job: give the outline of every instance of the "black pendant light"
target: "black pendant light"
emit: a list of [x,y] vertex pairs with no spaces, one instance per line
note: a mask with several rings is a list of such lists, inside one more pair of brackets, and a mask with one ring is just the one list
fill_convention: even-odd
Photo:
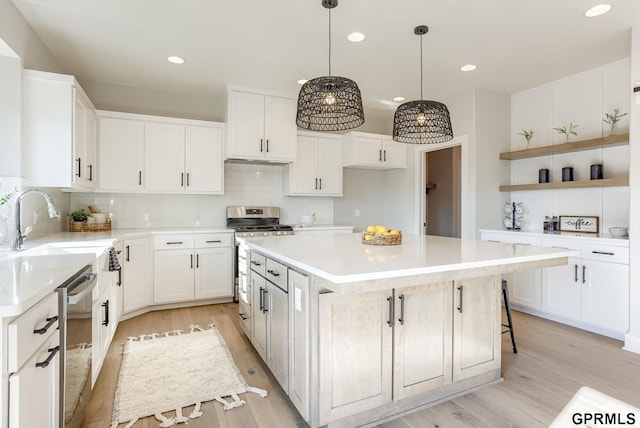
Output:
[[420,101],[411,101],[401,104],[397,109],[394,115],[393,134],[393,140],[404,143],[419,144],[439,143],[451,140],[453,136],[449,112],[446,105],[435,101],[423,100],[422,45],[422,36],[428,32],[428,27],[423,25],[415,28],[413,33],[420,36]]
[[301,88],[298,99],[296,123],[301,128],[318,131],[338,131],[356,128],[364,123],[364,115],[360,90],[355,82],[345,77],[331,76],[331,10],[338,5],[338,0],[322,0],[322,5],[329,10],[329,75],[312,79],[306,82]]

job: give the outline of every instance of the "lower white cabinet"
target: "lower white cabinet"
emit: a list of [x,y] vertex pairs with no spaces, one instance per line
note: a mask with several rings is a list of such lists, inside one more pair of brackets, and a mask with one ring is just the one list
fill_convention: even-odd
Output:
[[310,398],[309,394],[310,386],[309,382],[310,372],[309,307],[309,277],[289,268],[288,273],[289,308],[289,398],[304,419],[309,421],[310,413]]
[[95,383],[100,372],[117,326],[118,317],[117,296],[118,291],[115,285],[111,284],[104,293],[93,301],[92,310],[92,338],[93,348],[91,353],[92,359],[92,388]]
[[159,235],[154,238],[154,264],[153,303],[157,304],[215,298],[229,297],[233,295],[232,234],[195,234]]
[[122,312],[126,313],[149,306],[152,302],[152,288],[153,284],[152,273],[152,257],[150,243],[150,238],[141,238],[123,239],[123,245],[122,284],[121,288],[122,298]]

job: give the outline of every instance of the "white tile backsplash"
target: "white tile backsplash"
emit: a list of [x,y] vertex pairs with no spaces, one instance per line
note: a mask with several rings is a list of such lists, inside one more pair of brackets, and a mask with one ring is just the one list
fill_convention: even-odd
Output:
[[71,210],[78,209],[93,205],[101,211],[110,214],[113,228],[208,227],[223,227],[226,223],[226,207],[234,205],[278,206],[281,210],[281,223],[290,224],[298,224],[300,216],[315,213],[323,224],[333,224],[334,199],[325,197],[291,197],[283,196],[282,185],[283,167],[279,165],[259,165],[226,163],[225,168],[225,195],[198,195],[126,194],[71,193]]

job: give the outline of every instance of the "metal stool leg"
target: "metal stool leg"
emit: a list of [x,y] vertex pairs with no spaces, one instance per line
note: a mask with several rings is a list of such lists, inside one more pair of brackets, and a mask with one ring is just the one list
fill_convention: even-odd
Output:
[[501,325],[508,328],[503,333],[509,332],[510,334],[514,353],[517,353],[517,351],[514,334],[510,303],[509,302],[508,288],[506,280],[502,280],[502,293],[504,301],[507,316],[508,324],[503,324]]

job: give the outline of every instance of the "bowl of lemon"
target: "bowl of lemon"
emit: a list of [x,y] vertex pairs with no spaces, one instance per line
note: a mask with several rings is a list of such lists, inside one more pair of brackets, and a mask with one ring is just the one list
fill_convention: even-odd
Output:
[[402,242],[402,236],[401,231],[394,229],[389,229],[385,226],[381,225],[369,225],[363,233],[362,231],[362,243],[368,245],[400,245]]

